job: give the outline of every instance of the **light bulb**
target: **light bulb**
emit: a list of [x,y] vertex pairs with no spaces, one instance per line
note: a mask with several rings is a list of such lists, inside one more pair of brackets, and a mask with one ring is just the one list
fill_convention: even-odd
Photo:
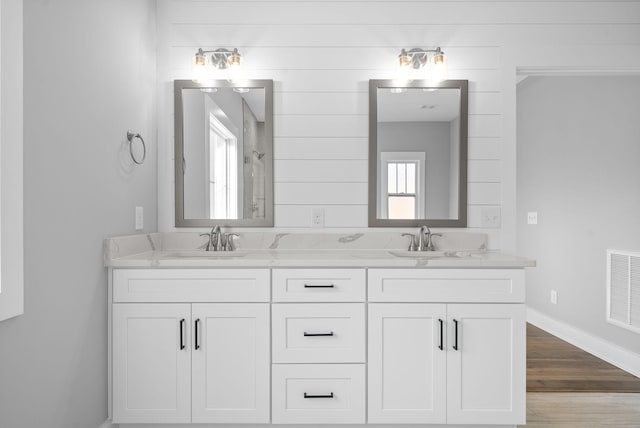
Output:
[[227,67],[229,79],[234,82],[244,80],[244,71],[242,65],[242,58],[237,49],[233,49],[235,50],[228,56],[227,61]]
[[241,56],[238,51],[236,47],[233,52],[228,56],[227,60],[227,64],[230,68],[235,67],[239,67],[241,64]]
[[205,55],[199,52],[193,57],[192,72],[192,80],[196,82],[201,82],[205,80],[206,74],[206,70],[207,60]]
[[397,83],[395,84],[403,85],[412,80],[414,72],[413,64],[413,60],[412,56],[407,53],[404,48],[403,50],[402,48],[401,53],[398,57],[396,79],[393,80]]
[[448,79],[448,72],[447,59],[444,53],[440,51],[435,54],[431,57],[430,65],[431,71],[431,80],[436,81],[440,81]]
[[401,53],[398,57],[398,64],[399,68],[411,68],[413,64],[412,57],[405,51],[406,50],[402,48]]

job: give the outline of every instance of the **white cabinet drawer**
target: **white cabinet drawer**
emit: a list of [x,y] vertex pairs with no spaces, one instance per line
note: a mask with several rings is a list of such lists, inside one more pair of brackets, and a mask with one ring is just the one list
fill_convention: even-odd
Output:
[[364,269],[274,269],[272,273],[273,279],[273,300],[279,302],[365,302],[366,276]]
[[268,269],[113,269],[113,302],[270,302],[270,278]]
[[334,303],[330,304],[272,304],[272,333],[273,363],[357,363],[365,361],[365,309],[362,303]]
[[368,274],[368,298],[370,302],[445,302],[478,303],[492,302],[499,303],[512,303],[525,302],[525,273],[523,269],[369,269]]
[[272,423],[277,424],[309,423],[318,424],[333,423],[331,424],[352,424],[365,422],[365,364],[353,364],[349,365],[337,364],[318,365],[314,364],[304,365],[274,365],[272,373]]

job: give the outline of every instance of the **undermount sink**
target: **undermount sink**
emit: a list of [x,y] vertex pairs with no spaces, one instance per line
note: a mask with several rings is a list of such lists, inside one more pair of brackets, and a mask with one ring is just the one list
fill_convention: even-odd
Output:
[[478,253],[468,250],[448,250],[426,251],[419,251],[397,250],[389,251],[389,253],[397,257],[420,258],[436,258],[451,257],[455,258],[478,257],[479,255]]
[[245,251],[216,251],[194,250],[183,250],[181,251],[170,252],[165,255],[164,254],[164,258],[197,258],[220,259],[237,258],[244,257],[249,253]]

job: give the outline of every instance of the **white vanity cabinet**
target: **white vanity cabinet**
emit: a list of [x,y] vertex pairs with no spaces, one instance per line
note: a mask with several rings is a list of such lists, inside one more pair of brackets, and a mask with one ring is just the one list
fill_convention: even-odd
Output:
[[269,423],[270,385],[270,290],[269,269],[118,269],[113,271],[113,332],[112,345],[113,421],[118,423]]
[[113,420],[118,423],[129,422],[189,422],[191,417],[191,349],[187,329],[191,322],[191,309],[189,304],[113,304]]
[[272,273],[273,284],[272,327],[273,352],[272,385],[272,423],[277,424],[324,424],[365,423],[365,396],[366,326],[365,309],[366,269],[274,269]]
[[459,424],[522,424],[525,420],[525,345],[524,270],[481,269],[369,269],[368,419],[369,423]]
[[525,273],[523,268],[415,267],[369,267],[333,268],[328,264],[312,268],[282,267],[137,268],[119,267],[110,270],[111,361],[110,374],[112,422],[129,428],[141,423],[183,428],[192,424],[364,424],[456,426],[512,426],[525,423],[526,374]]

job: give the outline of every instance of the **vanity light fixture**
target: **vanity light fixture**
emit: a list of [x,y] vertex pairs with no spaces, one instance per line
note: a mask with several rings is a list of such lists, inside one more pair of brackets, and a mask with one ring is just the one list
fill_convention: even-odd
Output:
[[221,70],[228,70],[232,76],[237,75],[241,69],[242,57],[237,48],[231,50],[224,48],[220,48],[213,50],[204,50],[200,47],[193,58],[193,63],[194,81],[201,81],[207,76],[207,66],[210,64],[214,69]]
[[[419,70],[426,67],[429,74],[428,80],[440,81],[448,78],[447,58],[445,54],[439,46],[435,49],[428,49],[414,48],[407,50],[403,48],[398,56],[398,68],[400,76],[408,78],[415,70]],[[430,52],[433,55],[429,56]]]

